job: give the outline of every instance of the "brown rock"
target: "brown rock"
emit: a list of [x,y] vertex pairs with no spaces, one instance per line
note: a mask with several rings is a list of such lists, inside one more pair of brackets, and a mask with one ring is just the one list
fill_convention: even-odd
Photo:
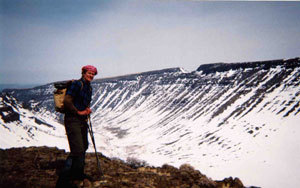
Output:
[[[243,186],[242,182],[237,178],[226,178],[221,181],[214,181],[201,174],[198,170],[187,164],[182,165],[179,169],[166,164],[159,168],[151,167],[144,167],[134,168],[120,160],[112,160],[100,154],[100,161],[104,175],[100,179],[98,174],[96,158],[94,153],[88,153],[86,156],[86,165],[85,172],[90,175],[96,180],[93,183],[87,180],[75,182],[73,182],[77,187],[94,188],[149,188],[215,188],[219,187],[242,188]],[[41,147],[31,147],[27,148],[15,148],[3,150],[0,149],[0,170],[1,174],[0,179],[0,187],[55,187],[56,182],[60,171],[68,154],[63,150],[58,150],[57,148]]]

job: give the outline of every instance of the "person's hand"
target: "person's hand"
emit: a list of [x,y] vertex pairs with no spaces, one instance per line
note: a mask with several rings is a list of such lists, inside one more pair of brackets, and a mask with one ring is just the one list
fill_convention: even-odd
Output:
[[90,108],[86,108],[85,110],[76,112],[79,113],[77,114],[83,116],[91,114],[91,112],[92,112]]

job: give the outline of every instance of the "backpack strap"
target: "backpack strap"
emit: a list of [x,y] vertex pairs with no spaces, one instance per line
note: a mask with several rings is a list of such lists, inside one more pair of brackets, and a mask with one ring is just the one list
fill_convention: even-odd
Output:
[[80,79],[78,80],[81,84],[81,87],[80,92],[83,88],[83,83]]

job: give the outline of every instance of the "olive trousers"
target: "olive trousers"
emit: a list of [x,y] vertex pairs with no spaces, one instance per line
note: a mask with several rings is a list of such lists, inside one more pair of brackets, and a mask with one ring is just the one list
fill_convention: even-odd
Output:
[[84,118],[80,118],[77,116],[71,116],[65,115],[65,128],[69,145],[70,151],[70,153],[66,160],[63,168],[60,174],[58,183],[56,187],[63,187],[65,182],[67,182],[70,180],[83,180],[85,176],[84,172],[85,160],[85,155],[86,151],[88,148],[88,126],[87,122]]
[[85,155],[85,153],[88,148],[88,127],[87,120],[83,118],[80,118],[76,116],[67,116],[66,114],[65,119],[65,128],[67,135],[69,145],[70,149],[70,156],[75,157],[81,157],[79,156]]

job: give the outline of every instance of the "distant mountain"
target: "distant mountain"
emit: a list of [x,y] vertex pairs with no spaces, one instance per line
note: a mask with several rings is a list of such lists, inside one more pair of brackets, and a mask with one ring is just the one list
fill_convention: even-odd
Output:
[[[238,63],[221,63],[202,65],[195,71],[188,73],[179,68],[174,68],[103,79],[98,79],[93,82],[92,120],[99,151],[111,157],[119,157],[123,159],[134,157],[146,161],[150,164],[160,166],[166,163],[177,166],[186,163],[204,171],[208,176],[219,179],[223,177],[234,176],[239,177],[247,185],[259,185],[263,187],[291,187],[300,186],[298,176],[300,165],[300,129],[298,125],[300,120],[300,61],[298,57],[293,59]],[[1,147],[5,148],[20,145],[36,145],[43,142],[44,138],[51,139],[46,145],[57,145],[62,148],[67,148],[63,127],[59,123],[62,119],[61,114],[54,112],[52,93],[54,89],[53,84],[48,84],[31,89],[17,90],[5,90],[0,99],[1,109],[11,107],[10,112],[2,110],[2,121],[0,118],[1,137],[8,139],[12,137],[19,142],[6,143],[1,141]],[[19,114],[20,120],[4,121],[5,117],[13,113]],[[35,136],[29,136],[28,127],[32,127],[31,132]],[[279,180],[289,178],[289,182]],[[22,138],[28,140],[23,142]]]
[[5,89],[18,89],[31,88],[39,85],[41,84],[0,84],[0,92],[4,90]]

